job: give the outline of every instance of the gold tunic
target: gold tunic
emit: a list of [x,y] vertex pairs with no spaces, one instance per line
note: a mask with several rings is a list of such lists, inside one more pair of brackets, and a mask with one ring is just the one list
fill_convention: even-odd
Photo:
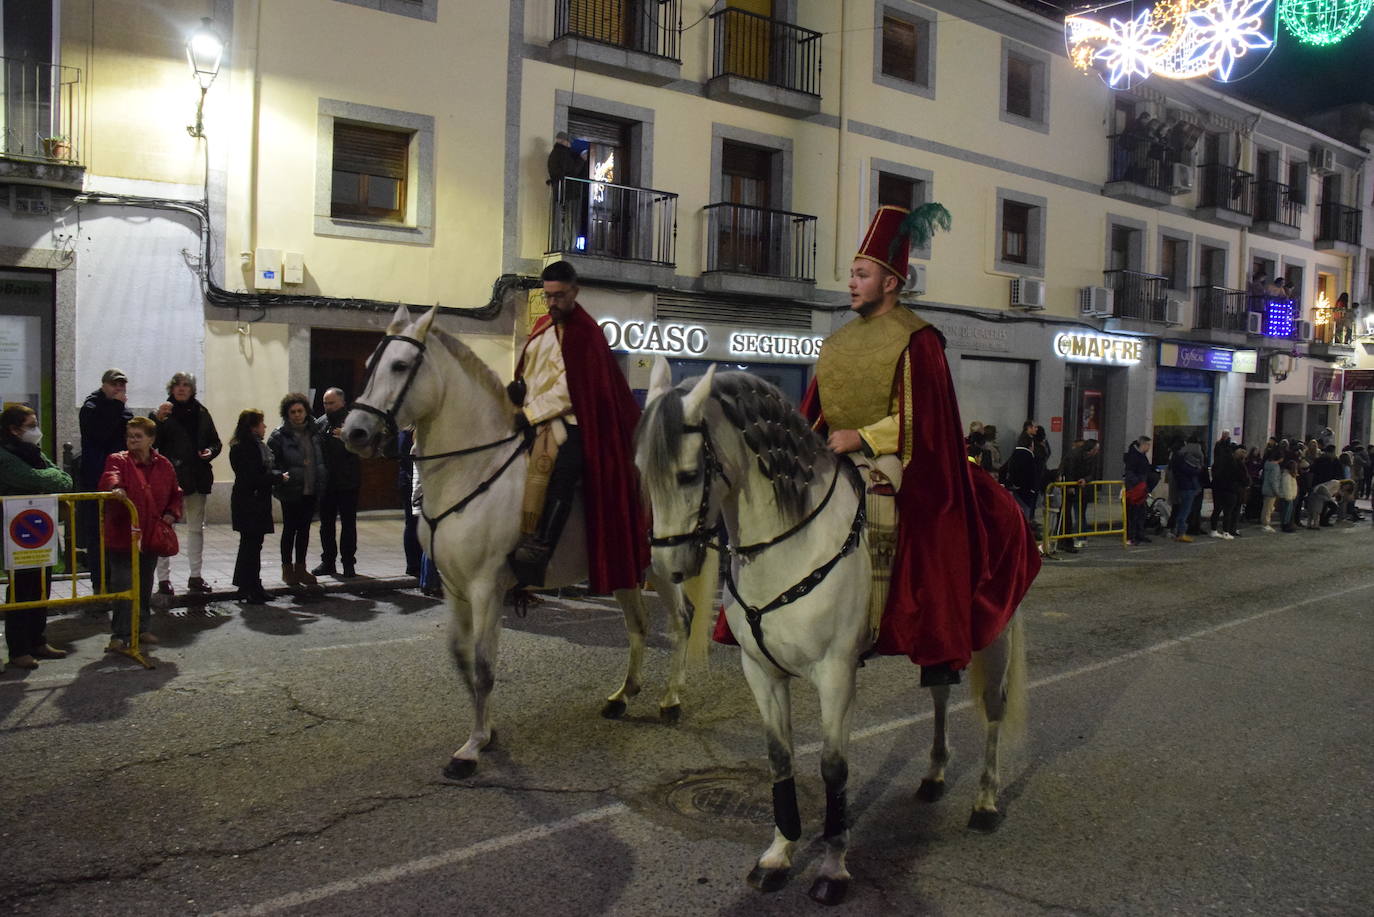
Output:
[[898,410],[893,383],[897,366],[913,333],[929,325],[901,305],[871,320],[859,317],[828,337],[822,346],[816,372],[824,417],[830,429],[856,429],[873,455],[896,453],[898,444]]

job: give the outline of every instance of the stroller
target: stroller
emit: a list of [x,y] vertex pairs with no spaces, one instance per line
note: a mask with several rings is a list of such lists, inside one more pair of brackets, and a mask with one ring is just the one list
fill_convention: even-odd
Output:
[[1169,507],[1164,497],[1153,496],[1147,498],[1145,504],[1144,530],[1148,533],[1155,535],[1162,535],[1165,530],[1165,515]]

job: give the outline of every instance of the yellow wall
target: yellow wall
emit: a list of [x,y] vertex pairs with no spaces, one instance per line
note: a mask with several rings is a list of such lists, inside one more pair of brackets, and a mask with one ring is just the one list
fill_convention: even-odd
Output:
[[239,412],[252,407],[265,412],[269,429],[278,424],[278,405],[286,389],[284,384],[288,369],[288,325],[266,322],[246,324],[224,321],[207,321],[205,339],[206,376],[199,387],[198,398],[216,419],[225,449],[213,467],[218,481],[233,480],[228,460],[228,446]]

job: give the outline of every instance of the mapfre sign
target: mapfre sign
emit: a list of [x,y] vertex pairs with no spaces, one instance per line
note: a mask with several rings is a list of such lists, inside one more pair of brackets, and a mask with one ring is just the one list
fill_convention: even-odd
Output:
[[1137,363],[1143,358],[1145,343],[1142,339],[1095,334],[1086,332],[1061,332],[1054,339],[1054,352],[1067,361],[1128,365]]

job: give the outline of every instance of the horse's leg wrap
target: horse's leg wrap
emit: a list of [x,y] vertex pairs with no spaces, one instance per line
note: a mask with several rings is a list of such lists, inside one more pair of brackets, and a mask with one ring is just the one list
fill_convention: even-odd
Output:
[[822,761],[822,774],[826,789],[826,816],[824,834],[825,839],[839,838],[847,829],[847,783],[848,769],[846,759],[838,757],[828,757]]
[[789,841],[796,842],[802,833],[794,778],[790,777],[784,780],[775,782],[772,788],[775,823],[780,833]]

